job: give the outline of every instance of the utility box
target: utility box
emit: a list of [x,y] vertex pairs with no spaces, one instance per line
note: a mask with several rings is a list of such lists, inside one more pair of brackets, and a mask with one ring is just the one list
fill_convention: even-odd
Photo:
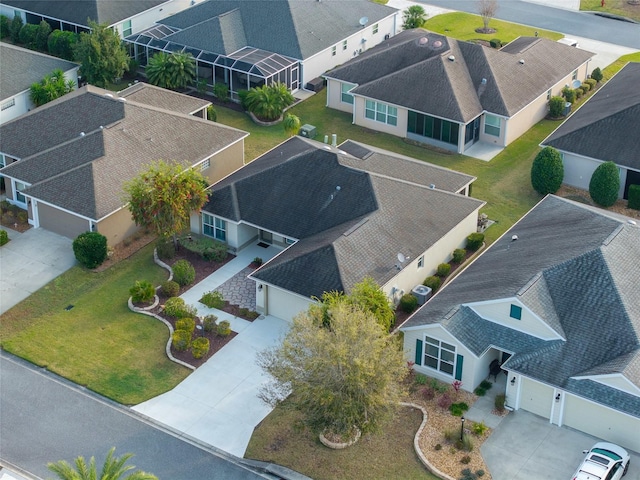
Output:
[[307,138],[313,139],[316,135],[317,134],[315,126],[307,124],[305,124],[300,128],[299,135],[304,137]]
[[571,111],[572,104],[569,102],[565,102],[565,104],[563,112],[563,116],[568,116]]
[[423,305],[432,295],[432,288],[422,285],[418,285],[412,289],[412,295],[416,297],[418,301],[418,305]]

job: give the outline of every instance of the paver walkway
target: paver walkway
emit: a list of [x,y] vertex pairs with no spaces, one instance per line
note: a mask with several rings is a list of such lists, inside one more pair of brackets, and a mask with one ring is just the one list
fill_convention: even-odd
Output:
[[256,298],[255,281],[246,277],[255,270],[250,267],[246,267],[221,285],[215,289],[223,295],[224,299],[235,305],[254,311],[256,307]]

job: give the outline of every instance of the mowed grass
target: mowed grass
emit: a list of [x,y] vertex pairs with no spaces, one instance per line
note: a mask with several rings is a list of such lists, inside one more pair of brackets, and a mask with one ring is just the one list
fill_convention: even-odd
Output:
[[539,36],[556,41],[564,37],[561,33],[536,28],[495,19],[491,19],[489,23],[489,27],[495,29],[496,33],[482,34],[475,31],[478,28],[483,28],[483,21],[481,16],[462,12],[452,12],[428,18],[422,28],[438,33],[461,40],[482,40],[489,41],[495,38],[499,39],[503,44],[511,41],[521,36],[534,36],[537,30]]
[[[167,278],[167,272],[153,263],[152,254],[153,245],[149,245],[133,256],[102,272],[96,273],[77,266],[63,274],[0,317],[0,345],[5,350],[123,404],[136,404],[171,389],[188,375],[191,371],[168,360],[165,354],[165,347],[169,333],[165,325],[151,317],[133,313],[127,308],[128,290],[136,280],[148,280],[157,285]],[[69,311],[64,308],[74,305]]]
[[419,460],[413,447],[413,439],[422,420],[422,415],[418,410],[401,407],[396,418],[389,423],[380,433],[363,437],[354,445],[343,450],[333,450],[322,445],[316,436],[302,426],[300,414],[289,408],[277,408],[263,420],[255,430],[245,454],[245,458],[269,461],[288,467],[317,480],[344,479],[371,479],[436,480],[437,478],[429,473]]
[[613,14],[629,18],[640,22],[640,5],[630,5],[627,0],[606,0],[604,8],[601,4],[601,0],[581,0],[580,5],[580,10],[585,11],[600,12]]

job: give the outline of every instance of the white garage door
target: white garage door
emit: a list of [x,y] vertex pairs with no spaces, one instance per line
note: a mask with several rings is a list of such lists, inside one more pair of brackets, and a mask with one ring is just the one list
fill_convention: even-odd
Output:
[[637,452],[640,451],[640,419],[623,414],[611,409],[567,393],[565,400],[563,424],[610,442],[615,443]]
[[290,293],[284,290],[279,289],[272,286],[268,286],[267,297],[267,314],[284,320],[291,321],[293,317],[302,311],[307,310],[311,300],[306,300]]
[[528,411],[545,418],[550,418],[551,410],[553,399],[553,388],[522,376],[522,385],[520,395],[520,408]]

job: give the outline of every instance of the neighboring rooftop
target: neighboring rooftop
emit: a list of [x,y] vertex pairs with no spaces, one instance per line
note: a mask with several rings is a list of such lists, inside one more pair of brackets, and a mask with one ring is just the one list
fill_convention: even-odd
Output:
[[139,82],[117,93],[118,97],[125,98],[130,101],[185,114],[193,114],[211,105],[210,101],[205,100],[190,96],[182,95],[167,89],[162,88],[142,82]]

